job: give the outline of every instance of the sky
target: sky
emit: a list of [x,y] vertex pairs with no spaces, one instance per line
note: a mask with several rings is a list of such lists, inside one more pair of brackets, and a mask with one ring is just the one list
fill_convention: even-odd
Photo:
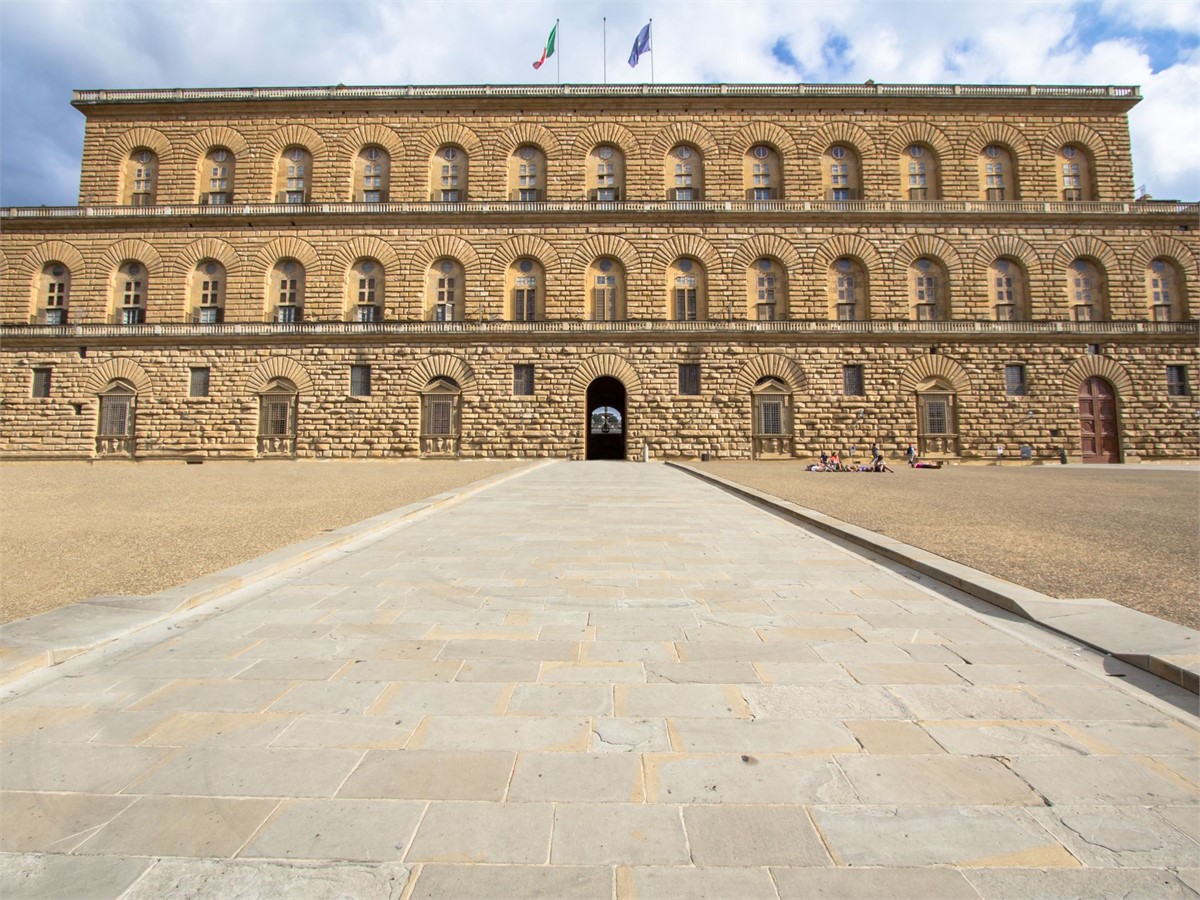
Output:
[[[570,83],[635,83],[650,81],[650,55],[632,69],[626,61],[638,30],[653,18],[654,80],[659,83],[760,82],[1099,84],[1140,85],[1144,99],[1130,114],[1136,186],[1159,199],[1200,200],[1200,0],[819,0],[608,0],[505,0],[316,0],[0,0],[0,205],[74,205],[77,200],[84,117],[70,106],[71,89],[326,85],[535,84]],[[532,68],[556,19],[561,20],[557,55],[536,71]],[[607,54],[601,23],[607,18]]]

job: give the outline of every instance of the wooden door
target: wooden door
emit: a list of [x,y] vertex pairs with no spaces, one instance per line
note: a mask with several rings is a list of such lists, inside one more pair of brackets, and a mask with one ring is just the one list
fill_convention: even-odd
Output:
[[1114,390],[1110,383],[1096,375],[1087,379],[1081,384],[1078,398],[1079,406],[1082,458],[1084,463],[1120,463],[1119,438],[1116,410],[1116,400]]

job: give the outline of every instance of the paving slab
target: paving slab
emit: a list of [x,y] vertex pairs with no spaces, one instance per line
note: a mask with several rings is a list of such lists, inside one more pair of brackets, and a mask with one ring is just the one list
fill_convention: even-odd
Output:
[[[872,553],[839,543],[664,466],[554,463],[338,551],[271,574],[213,603],[11,683],[0,705],[0,784],[3,788],[0,889],[17,880],[29,895],[72,896],[61,887],[83,878],[99,897],[201,896],[714,898],[1020,896],[1037,873],[1051,895],[1162,894],[1197,883],[1200,736],[1191,693]],[[119,611],[156,608],[144,597]]]

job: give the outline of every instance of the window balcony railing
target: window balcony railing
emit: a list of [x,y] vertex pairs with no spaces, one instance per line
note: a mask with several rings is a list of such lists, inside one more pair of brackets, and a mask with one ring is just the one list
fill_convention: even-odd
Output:
[[449,216],[617,213],[632,215],[651,213],[698,213],[722,215],[756,213],[807,215],[834,214],[965,215],[1175,215],[1200,216],[1200,202],[1142,201],[1017,201],[858,199],[836,200],[683,200],[653,199],[612,201],[568,200],[530,202],[499,200],[475,200],[456,202],[413,201],[409,202],[242,203],[222,205],[164,203],[152,206],[103,205],[56,207],[0,207],[0,220],[29,219],[207,218],[254,217],[451,215]]
[[849,321],[823,320],[756,321],[717,319],[688,321],[634,319],[614,321],[557,320],[526,322],[475,319],[466,321],[303,322],[299,323],[227,322],[221,324],[169,323],[136,325],[92,324],[54,325],[0,324],[0,339],[32,338],[129,337],[234,337],[389,335],[404,336],[451,334],[638,334],[692,333],[717,335],[754,333],[810,335],[849,333],[864,335],[1092,335],[1096,336],[1145,335],[1195,335],[1200,333],[1200,320],[1165,322],[1142,320],[1096,321],[1041,320],[1034,321],[949,320],[928,322],[901,320]]

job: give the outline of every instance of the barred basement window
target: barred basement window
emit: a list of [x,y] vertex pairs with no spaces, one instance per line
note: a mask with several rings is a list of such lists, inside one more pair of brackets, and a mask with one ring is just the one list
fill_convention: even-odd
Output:
[[363,397],[371,395],[371,366],[367,365],[352,365],[350,368],[350,396]]
[[843,394],[847,396],[862,396],[865,394],[864,387],[864,367],[861,365],[843,365]]
[[1005,386],[1006,394],[1010,396],[1025,396],[1027,393],[1026,373],[1024,364],[1013,364],[1005,366]]
[[700,383],[700,364],[678,364],[678,394],[686,396],[697,396],[701,394]]
[[208,397],[210,386],[210,367],[191,367],[189,370],[189,397]]
[[32,373],[31,397],[36,398],[48,398],[50,395],[51,377],[51,368],[33,368]]
[[1191,395],[1188,377],[1188,367],[1184,365],[1167,365],[1166,370],[1167,390],[1168,396],[1186,397]]
[[533,396],[535,392],[534,369],[533,364],[513,364],[513,394],[517,396]]

